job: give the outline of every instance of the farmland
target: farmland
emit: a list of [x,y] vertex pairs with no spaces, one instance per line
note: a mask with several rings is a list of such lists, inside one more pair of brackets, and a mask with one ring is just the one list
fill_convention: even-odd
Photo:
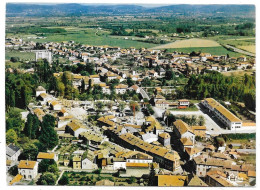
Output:
[[220,46],[217,42],[212,40],[202,39],[192,38],[194,39],[182,40],[178,40],[172,43],[170,43],[163,45],[154,47],[153,49],[158,49],[175,48],[179,48],[196,47],[216,47]]
[[234,57],[232,56],[237,57],[241,55],[241,54],[234,52],[228,50],[221,46],[217,46],[219,47],[196,47],[180,48],[171,48],[167,50],[170,52],[176,51],[180,52],[189,53],[193,51],[198,52],[204,52],[211,53],[213,55],[225,55],[229,54],[229,56]]
[[249,52],[256,53],[256,49],[255,45],[249,45],[245,46],[239,46],[237,47],[243,50],[245,50]]
[[[53,41],[51,42],[58,42],[74,40],[75,42],[90,45],[94,45],[98,46],[105,45],[114,46],[118,46],[122,48],[130,48],[128,47],[143,48],[141,47],[149,48],[155,46],[155,44],[129,40],[126,40],[122,38],[114,38],[113,36],[109,35],[109,32],[104,30],[100,30],[89,28],[90,29],[85,29],[73,27],[65,27],[63,28],[67,31],[64,33],[46,33],[42,35],[47,38],[34,39],[35,42],[40,42],[40,43]],[[18,34],[25,40],[29,41],[28,37],[28,34]],[[12,36],[10,33],[7,37]],[[31,37],[34,35],[30,35],[29,37]]]

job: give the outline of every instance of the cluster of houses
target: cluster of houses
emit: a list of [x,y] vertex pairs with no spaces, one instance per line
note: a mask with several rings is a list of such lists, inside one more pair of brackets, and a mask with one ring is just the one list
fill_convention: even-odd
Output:
[[[175,120],[172,130],[168,129],[153,116],[145,116],[141,111],[133,114],[128,103],[124,109],[120,111],[118,102],[113,102],[112,108],[98,111],[103,115],[95,120],[95,125],[86,121],[87,115],[97,115],[93,101],[63,100],[49,93],[40,85],[36,90],[36,103],[30,103],[27,111],[22,113],[22,118],[26,120],[28,113],[35,114],[41,122],[46,114],[51,114],[56,118],[55,129],[60,140],[68,140],[70,144],[78,145],[78,150],[71,153],[62,154],[58,152],[40,152],[35,160],[18,160],[22,150],[13,144],[7,145],[6,160],[7,171],[14,165],[18,166],[18,173],[9,184],[15,184],[21,180],[32,180],[38,176],[38,164],[44,159],[53,159],[61,167],[78,171],[90,171],[100,168],[106,171],[118,172],[121,177],[140,177],[148,176],[151,170],[155,168],[154,185],[159,186],[246,186],[255,179],[255,166],[245,163],[239,164],[235,161],[240,155],[234,150],[226,152],[226,147],[219,148],[209,144],[203,147],[196,142],[196,136],[204,139],[208,138],[206,126],[190,126],[182,120]],[[202,53],[197,56],[191,56],[187,54],[180,54],[176,52],[167,54],[159,50],[139,49],[132,48],[124,49],[117,47],[80,45],[72,41],[69,42],[53,42],[41,44],[47,50],[36,52],[36,59],[47,58],[51,64],[51,55],[57,55],[67,58],[71,64],[81,64],[94,63],[96,74],[88,76],[71,73],[72,85],[76,88],[82,87],[83,81],[86,89],[91,85],[99,85],[104,94],[111,94],[111,89],[106,82],[117,78],[120,83],[114,87],[116,94],[123,94],[130,90],[142,94],[143,89],[138,86],[144,78],[164,78],[168,65],[176,73],[176,77],[181,73],[188,75],[192,73],[199,73],[204,69],[226,72],[233,66],[239,69],[255,67],[255,63],[242,56],[238,58],[229,58],[225,56],[213,56],[208,53]],[[229,129],[233,131],[247,127],[243,122],[214,99],[208,98],[200,102]],[[163,90],[157,86],[152,98],[155,107],[165,110],[172,108],[184,109],[190,106],[190,101],[186,99],[180,99],[175,102],[169,102],[161,95]],[[152,70],[141,72],[120,70],[115,66],[111,66],[110,62],[122,57],[133,58],[135,65],[146,67],[155,66],[161,66],[159,70]],[[187,174],[183,168],[187,161],[195,168],[193,173]],[[122,83],[128,76],[137,84],[129,86]],[[62,77],[63,72],[53,73],[56,78]],[[11,45],[15,39],[11,39],[5,45]],[[112,184],[102,180],[99,185],[106,184]],[[19,40],[22,45],[33,45]],[[99,100],[105,102],[111,100]],[[63,159],[59,160],[58,156]]]

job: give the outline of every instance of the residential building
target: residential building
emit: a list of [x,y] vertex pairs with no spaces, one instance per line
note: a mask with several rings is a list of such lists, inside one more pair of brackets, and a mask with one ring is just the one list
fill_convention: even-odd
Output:
[[21,149],[13,144],[8,144],[10,145],[6,146],[6,160],[18,161],[18,157],[19,157],[21,153]]
[[45,159],[52,160],[54,160],[56,163],[58,160],[58,155],[53,152],[39,152],[37,156],[37,162],[40,162]]
[[170,144],[170,137],[169,133],[165,132],[158,135],[158,141],[164,146],[169,146]]
[[35,178],[37,176],[38,172],[38,162],[36,161],[21,160],[19,163],[18,168],[18,173],[23,176],[23,179],[26,180],[31,180]]
[[175,175],[155,175],[154,181],[154,185],[156,186],[165,187],[175,186],[176,187],[182,187],[187,185],[187,178],[188,180],[187,176]]

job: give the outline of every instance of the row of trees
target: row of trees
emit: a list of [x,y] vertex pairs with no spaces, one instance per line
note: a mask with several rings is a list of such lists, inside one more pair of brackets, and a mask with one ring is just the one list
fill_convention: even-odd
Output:
[[238,101],[244,102],[247,107],[251,110],[255,110],[255,77],[245,74],[242,78],[231,76],[225,76],[219,73],[214,71],[203,75],[197,75],[199,76],[191,75],[191,76],[187,84],[184,88],[183,91],[179,91],[179,93],[183,93],[183,97],[184,96],[191,99],[202,99],[210,97],[221,100]]

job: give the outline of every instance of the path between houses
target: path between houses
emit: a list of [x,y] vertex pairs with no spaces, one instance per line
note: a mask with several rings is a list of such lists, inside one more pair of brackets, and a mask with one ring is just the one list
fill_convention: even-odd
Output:
[[65,170],[62,170],[62,171],[58,179],[57,180],[55,185],[59,184],[58,183],[58,182],[62,176]]

